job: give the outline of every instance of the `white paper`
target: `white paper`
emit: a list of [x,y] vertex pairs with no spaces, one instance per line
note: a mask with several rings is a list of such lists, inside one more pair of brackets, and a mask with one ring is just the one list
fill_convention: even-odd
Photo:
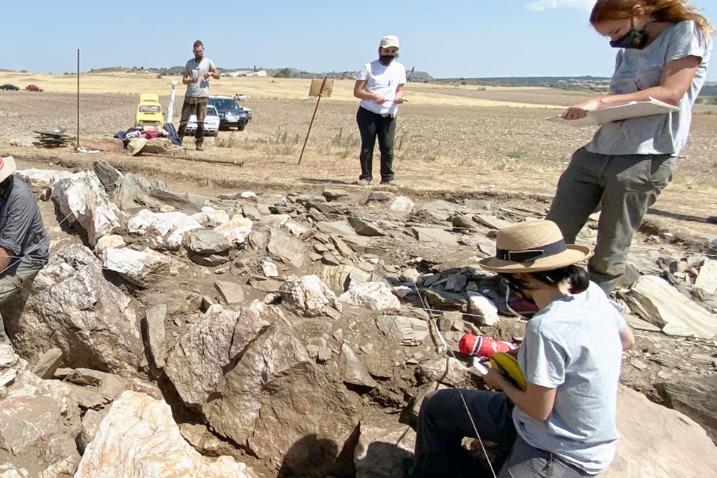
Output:
[[676,107],[652,98],[649,101],[633,102],[623,105],[606,108],[588,112],[586,116],[580,119],[566,120],[559,116],[547,118],[550,121],[557,122],[564,125],[576,127],[595,126],[615,121],[653,115],[665,114],[680,110]]

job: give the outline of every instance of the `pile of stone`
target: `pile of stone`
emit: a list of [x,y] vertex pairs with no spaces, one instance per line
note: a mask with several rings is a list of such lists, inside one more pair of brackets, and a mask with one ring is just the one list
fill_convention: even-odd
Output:
[[[96,163],[95,170],[53,177],[41,172],[20,173],[38,191],[46,189],[72,233],[55,238],[50,262],[38,275],[24,305],[8,304],[2,311],[15,347],[0,348],[0,477],[8,476],[274,476],[278,475],[384,477],[401,476],[403,458],[410,457],[415,437],[412,427],[424,394],[441,387],[482,387],[467,358],[452,352],[465,331],[520,342],[526,322],[509,316],[500,282],[475,266],[479,258],[494,254],[496,231],[508,223],[544,216],[544,207],[496,206],[486,199],[435,200],[417,204],[410,198],[377,191],[362,196],[356,206],[355,192],[329,188],[318,194],[260,195],[250,191],[210,198],[171,192],[164,183],[120,172],[105,163]],[[709,255],[686,254],[676,246],[639,244],[634,279],[619,294],[629,321],[655,341],[627,355],[628,372],[685,370],[686,364],[697,363],[688,383],[660,376],[673,407],[693,418],[715,436],[715,411],[704,405],[715,392],[714,338],[716,331],[714,261]],[[717,450],[701,427],[681,413],[647,401],[643,396],[624,387],[619,404],[621,442],[618,458],[609,476],[637,476],[649,469],[650,476],[707,476],[716,472]],[[668,347],[659,338],[666,334],[681,343]],[[594,237],[594,223],[581,239]],[[42,459],[30,459],[43,449]]]

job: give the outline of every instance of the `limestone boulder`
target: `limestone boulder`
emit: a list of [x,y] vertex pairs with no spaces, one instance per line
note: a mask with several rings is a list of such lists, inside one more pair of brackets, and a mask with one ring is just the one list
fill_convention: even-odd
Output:
[[127,377],[136,375],[144,349],[135,312],[128,297],[104,278],[101,263],[88,248],[78,244],[69,244],[50,257],[48,264],[37,275],[33,284],[34,292],[30,295],[24,308],[15,306],[11,301],[3,305],[2,313],[18,353],[27,357],[42,353],[54,347],[61,348],[65,365],[72,367],[83,367],[112,372]]
[[268,307],[256,300],[248,307],[238,312],[216,305],[211,306],[200,321],[190,327],[180,338],[176,344],[169,352],[166,360],[165,371],[185,404],[199,410],[211,395],[216,391],[221,382],[225,368],[235,360],[269,323],[265,318]]
[[169,250],[178,250],[183,242],[184,235],[189,231],[202,228],[202,225],[190,216],[180,212],[163,212],[157,213],[143,209],[130,219],[128,223],[128,232],[133,234],[140,235],[153,246],[163,247]]
[[149,248],[139,251],[127,248],[111,248],[104,251],[103,256],[104,267],[108,270],[116,272],[123,278],[129,282],[140,287],[146,287],[158,280],[157,279],[167,275],[171,266],[171,258],[163,254]]
[[59,208],[62,215],[67,216],[70,223],[76,223],[86,232],[89,245],[93,248],[101,237],[113,233],[121,228],[121,213],[115,204],[111,202],[97,176],[92,172],[80,172],[57,180],[53,187],[51,196]]
[[300,315],[307,317],[314,317],[333,314],[336,310],[340,310],[340,303],[335,295],[327,285],[322,282],[318,276],[314,275],[308,275],[292,281],[286,281],[281,291],[282,296],[290,308]]
[[[317,442],[343,444],[357,424],[357,399],[343,387],[329,380],[308,355],[304,344],[294,337],[294,333],[288,325],[276,322],[251,344],[233,369],[227,373],[207,416],[211,429],[245,447],[259,458],[281,462],[286,454],[302,457],[301,463],[310,463],[311,469],[292,470],[296,476],[329,476],[321,473],[336,459],[339,451],[336,446],[331,448],[317,447]],[[286,467],[293,468],[285,460]]]
[[412,428],[405,424],[387,422],[385,417],[362,420],[360,424],[360,433],[358,443],[354,451],[354,463],[356,467],[356,478],[392,478],[404,476],[404,460],[412,456],[415,446],[415,433]]
[[393,293],[391,288],[387,283],[380,281],[375,282],[357,283],[348,290],[339,296],[339,301],[345,303],[362,307],[371,310],[395,310],[400,309],[400,301]]
[[617,416],[618,431],[621,437],[617,445],[617,455],[611,466],[599,476],[607,478],[657,478],[717,476],[717,449],[702,428],[689,418],[681,413],[650,402],[645,396],[621,385],[618,395]]
[[113,404],[108,414],[102,421],[92,441],[87,447],[74,478],[114,478],[119,476],[129,478],[141,478],[145,477],[162,478],[198,477],[207,478],[257,478],[251,468],[226,456],[215,459],[203,457],[183,439],[173,418],[170,407],[163,401],[153,399],[147,395],[127,390]]
[[20,178],[32,188],[36,190],[43,190],[52,187],[57,180],[71,176],[73,173],[68,171],[56,170],[32,169],[27,169],[25,170],[19,170],[14,173],[16,177]]

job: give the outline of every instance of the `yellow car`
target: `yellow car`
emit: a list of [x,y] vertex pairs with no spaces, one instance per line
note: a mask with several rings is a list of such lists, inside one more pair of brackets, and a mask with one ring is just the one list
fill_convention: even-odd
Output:
[[134,126],[153,126],[160,129],[163,126],[164,120],[161,106],[159,102],[159,94],[145,94],[140,94],[140,100],[135,119]]

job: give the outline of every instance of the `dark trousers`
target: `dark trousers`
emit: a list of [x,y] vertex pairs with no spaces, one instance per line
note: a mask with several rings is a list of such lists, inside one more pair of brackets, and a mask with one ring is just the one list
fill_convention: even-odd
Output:
[[625,270],[625,263],[634,233],[640,226],[647,210],[654,203],[661,192],[671,181],[677,159],[668,155],[604,155],[590,152],[582,148],[575,152],[569,165],[560,178],[556,193],[546,219],[554,221],[559,227],[567,243],[574,243],[577,235],[600,203],[602,207],[598,224],[598,231],[595,250],[588,266],[591,277],[608,295],[618,282]]
[[182,142],[186,131],[186,127],[190,117],[194,113],[197,119],[197,128],[195,134],[195,140],[197,145],[202,145],[204,138],[204,120],[206,116],[208,97],[185,97],[182,108],[179,127],[177,132],[181,142]]
[[461,442],[464,437],[477,438],[471,419],[482,440],[497,443],[506,447],[512,447],[509,457],[498,474],[498,478],[520,478],[551,477],[570,478],[588,475],[558,458],[552,453],[530,446],[517,434],[512,417],[513,404],[503,392],[471,390],[447,389],[433,392],[427,395],[422,404],[418,421],[414,465],[410,478],[448,478],[466,476],[476,478],[493,476],[489,470],[477,468],[471,471],[460,470],[460,464],[465,462]]
[[389,181],[394,179],[394,174],[392,168],[394,153],[394,143],[396,124],[396,117],[392,116],[376,114],[364,108],[359,107],[356,118],[361,138],[361,147],[360,156],[361,174],[359,179],[373,180],[372,167],[373,154],[376,138],[378,138],[379,146],[381,157],[381,181]]

